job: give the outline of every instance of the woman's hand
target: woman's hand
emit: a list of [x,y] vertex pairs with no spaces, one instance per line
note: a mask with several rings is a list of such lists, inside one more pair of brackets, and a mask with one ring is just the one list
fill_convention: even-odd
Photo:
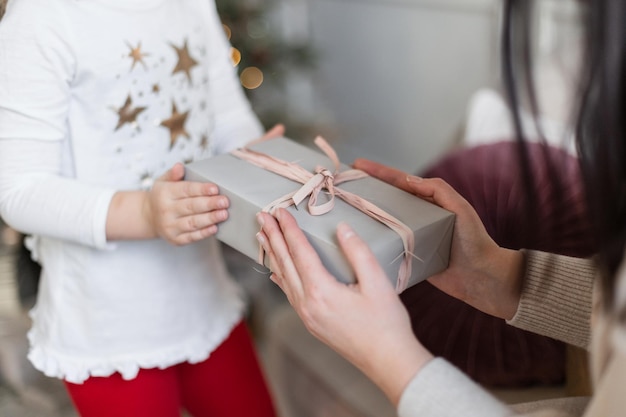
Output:
[[501,318],[510,319],[515,315],[519,301],[523,274],[524,261],[522,252],[501,248],[490,238],[474,208],[446,182],[438,178],[424,179],[409,175],[401,171],[364,159],[359,159],[354,162],[354,167],[406,191],[444,208],[456,214],[455,226],[451,250],[449,266],[446,270],[430,278],[429,282],[448,294],[465,302],[484,312]]
[[269,257],[271,278],[285,293],[289,301],[310,332],[357,366],[385,392],[396,405],[404,388],[421,367],[432,357],[413,335],[408,315],[388,278],[367,246],[346,224],[339,225],[337,231],[338,241],[355,273],[357,282],[350,285],[341,284],[324,267],[321,261],[292,216],[284,209],[277,209],[275,218],[266,213],[259,213],[258,220],[263,229],[256,235]]

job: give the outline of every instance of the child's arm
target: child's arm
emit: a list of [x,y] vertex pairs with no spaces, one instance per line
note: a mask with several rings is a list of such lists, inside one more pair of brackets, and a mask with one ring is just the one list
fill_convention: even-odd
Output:
[[98,248],[106,247],[105,223],[108,207],[115,190],[109,187],[79,182],[69,178],[73,165],[63,162],[64,140],[67,136],[67,116],[70,93],[69,84],[76,67],[75,57],[68,42],[67,25],[62,14],[58,13],[52,2],[43,7],[35,2],[12,2],[11,12],[5,15],[0,26],[0,153],[0,214],[7,223],[23,233],[54,237]]
[[147,239],[161,237],[174,244],[184,244],[205,238],[217,232],[216,223],[227,218],[228,199],[220,195],[215,184],[183,182],[184,168],[178,164],[156,181],[151,191],[117,191],[113,189],[88,185],[70,178],[61,177],[58,172],[58,160],[60,156],[60,142],[22,140],[0,140],[0,214],[6,223],[23,233],[49,236],[97,247],[106,247],[107,241]]
[[62,177],[60,173],[61,142],[57,141],[18,139],[0,139],[0,214],[6,223],[23,233],[55,237],[90,246],[105,248],[107,239],[104,228],[108,207],[115,190],[104,187],[97,187],[68,178]]

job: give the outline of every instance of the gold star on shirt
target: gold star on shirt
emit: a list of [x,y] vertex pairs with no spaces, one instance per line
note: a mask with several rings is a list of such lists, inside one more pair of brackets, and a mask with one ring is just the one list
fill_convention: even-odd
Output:
[[190,72],[192,68],[198,64],[198,62],[192,58],[188,51],[187,40],[185,39],[184,43],[182,48],[179,48],[172,44],[170,44],[176,51],[178,57],[178,61],[176,66],[172,73],[173,74],[180,72],[184,72],[188,79],[191,84],[191,76]]
[[172,102],[172,115],[167,119],[162,121],[160,125],[165,127],[170,130],[170,149],[172,149],[181,135],[190,138],[189,133],[185,130],[184,125],[189,114],[189,111],[183,113],[179,113],[176,106],[174,102]]
[[127,123],[136,124],[136,119],[138,115],[146,109],[146,107],[132,107],[132,100],[130,95],[128,95],[124,105],[120,109],[112,108],[118,114],[119,118],[118,123],[114,130],[116,131],[120,128]]
[[147,69],[147,66],[143,59],[145,57],[149,56],[149,54],[143,53],[141,50],[141,42],[138,43],[137,47],[133,48],[127,41],[127,45],[130,49],[130,53],[129,51],[128,57],[132,58],[133,61],[131,67],[131,71],[132,71],[137,63],[141,63],[143,65],[144,69]]

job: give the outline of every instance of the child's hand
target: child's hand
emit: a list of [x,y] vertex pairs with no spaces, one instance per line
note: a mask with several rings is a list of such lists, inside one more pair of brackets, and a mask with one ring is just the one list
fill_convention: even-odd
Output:
[[218,231],[217,224],[228,218],[229,200],[224,196],[220,195],[216,184],[184,181],[184,165],[177,163],[154,183],[145,200],[143,210],[144,217],[158,236],[175,245],[183,245],[198,241],[213,235]]
[[275,125],[269,130],[261,137],[253,140],[247,143],[246,146],[248,146],[265,141],[271,139],[284,136],[285,132],[285,126],[279,123]]

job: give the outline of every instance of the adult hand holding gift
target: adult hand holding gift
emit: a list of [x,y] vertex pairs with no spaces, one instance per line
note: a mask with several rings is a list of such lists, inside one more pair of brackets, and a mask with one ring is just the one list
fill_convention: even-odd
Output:
[[259,213],[258,220],[262,228],[257,237],[269,256],[272,280],[281,288],[309,331],[358,367],[384,391],[393,403],[397,404],[401,392],[416,372],[432,357],[413,336],[408,315],[386,275],[364,241],[344,222],[337,227],[337,238],[357,277],[356,284],[341,284],[324,266],[293,218],[285,209],[279,208],[275,213],[276,219],[266,213]]
[[[365,242],[344,222],[337,227],[337,239],[356,275],[357,283],[348,286],[341,284],[325,269],[293,217],[285,210],[279,209],[273,214],[259,213],[258,220],[263,229],[257,236],[269,256],[272,279],[284,292],[310,332],[340,353],[358,367],[381,388],[395,405],[399,403],[402,393],[413,378],[433,357],[413,335],[407,313],[382,269]],[[358,160],[355,167],[452,211],[456,216],[450,264],[446,270],[432,277],[430,281],[444,291],[465,301],[484,311],[506,318],[512,317],[511,306],[516,309],[519,300],[522,254],[498,247],[490,238],[472,207],[446,183],[437,179],[421,179],[366,160]],[[486,398],[496,410],[502,406],[494,400]],[[479,392],[474,395],[487,396]]]
[[357,159],[354,164],[355,168],[363,170],[371,175],[450,211],[456,214],[454,233],[451,247],[450,262],[447,269],[430,277],[428,281],[444,292],[488,314],[509,320],[514,316],[519,299],[523,258],[520,252],[498,246],[487,232],[480,218],[472,206],[446,182],[438,178],[425,179],[407,174],[396,169],[366,159]]
[[269,211],[276,207],[286,207],[296,218],[327,269],[343,283],[354,282],[354,274],[337,244],[334,232],[338,223],[348,220],[370,246],[398,292],[445,269],[448,263],[454,217],[452,213],[373,177],[362,171],[353,169],[340,163],[332,148],[319,136],[315,141],[324,154],[285,138],[277,138],[260,142],[236,151],[189,164],[186,168],[186,178],[191,181],[213,182],[220,187],[220,192],[230,199],[229,219],[220,224],[216,237],[242,253],[267,265],[267,260],[259,256],[259,245],[255,237],[259,229],[254,217],[260,211]]

